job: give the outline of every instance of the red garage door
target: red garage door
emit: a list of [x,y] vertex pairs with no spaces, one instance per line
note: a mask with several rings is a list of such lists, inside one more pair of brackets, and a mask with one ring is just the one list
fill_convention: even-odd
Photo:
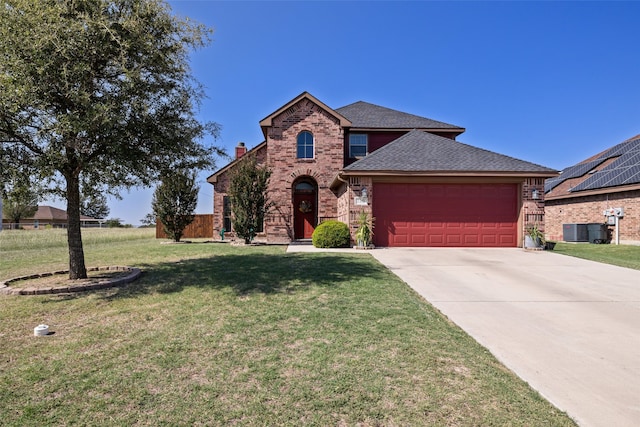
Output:
[[517,247],[517,237],[518,201],[516,184],[402,184],[376,183],[373,188],[373,214],[375,218],[374,243],[379,246],[424,247]]

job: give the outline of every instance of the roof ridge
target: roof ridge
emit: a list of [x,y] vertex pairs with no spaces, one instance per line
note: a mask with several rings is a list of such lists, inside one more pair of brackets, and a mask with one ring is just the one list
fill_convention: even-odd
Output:
[[453,132],[457,134],[464,132],[464,128],[456,125],[433,119],[427,117],[364,101],[358,101],[343,107],[337,108],[335,111],[342,115],[352,122],[352,128],[405,129],[437,129],[442,131]]
[[[371,103],[367,103],[366,101],[359,100],[354,102],[353,102],[349,104],[345,105],[341,107],[335,108],[335,110],[337,110],[345,108],[359,103],[364,103],[369,104]],[[372,105],[374,105],[374,104],[370,104]]]

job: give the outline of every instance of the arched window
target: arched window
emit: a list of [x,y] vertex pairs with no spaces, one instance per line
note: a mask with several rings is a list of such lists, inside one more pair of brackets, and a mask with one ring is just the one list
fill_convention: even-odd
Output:
[[314,156],[314,142],[312,133],[307,131],[303,131],[298,135],[297,140],[297,158],[304,159],[312,159]]
[[301,181],[295,185],[295,193],[311,193],[315,191],[315,186],[311,183],[305,180],[306,181]]

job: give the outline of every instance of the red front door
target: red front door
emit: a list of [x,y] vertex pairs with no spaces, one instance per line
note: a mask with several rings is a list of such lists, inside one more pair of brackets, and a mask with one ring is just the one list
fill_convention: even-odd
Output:
[[316,200],[315,193],[294,194],[294,229],[295,239],[311,239],[316,223]]

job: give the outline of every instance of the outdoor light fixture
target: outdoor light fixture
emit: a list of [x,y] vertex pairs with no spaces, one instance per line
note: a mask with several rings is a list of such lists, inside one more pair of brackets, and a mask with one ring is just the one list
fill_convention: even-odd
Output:
[[364,199],[368,198],[366,197],[368,196],[366,187],[363,187],[360,192],[360,196]]
[[531,196],[533,200],[538,200],[540,199],[540,195],[538,190],[534,188],[531,193]]

